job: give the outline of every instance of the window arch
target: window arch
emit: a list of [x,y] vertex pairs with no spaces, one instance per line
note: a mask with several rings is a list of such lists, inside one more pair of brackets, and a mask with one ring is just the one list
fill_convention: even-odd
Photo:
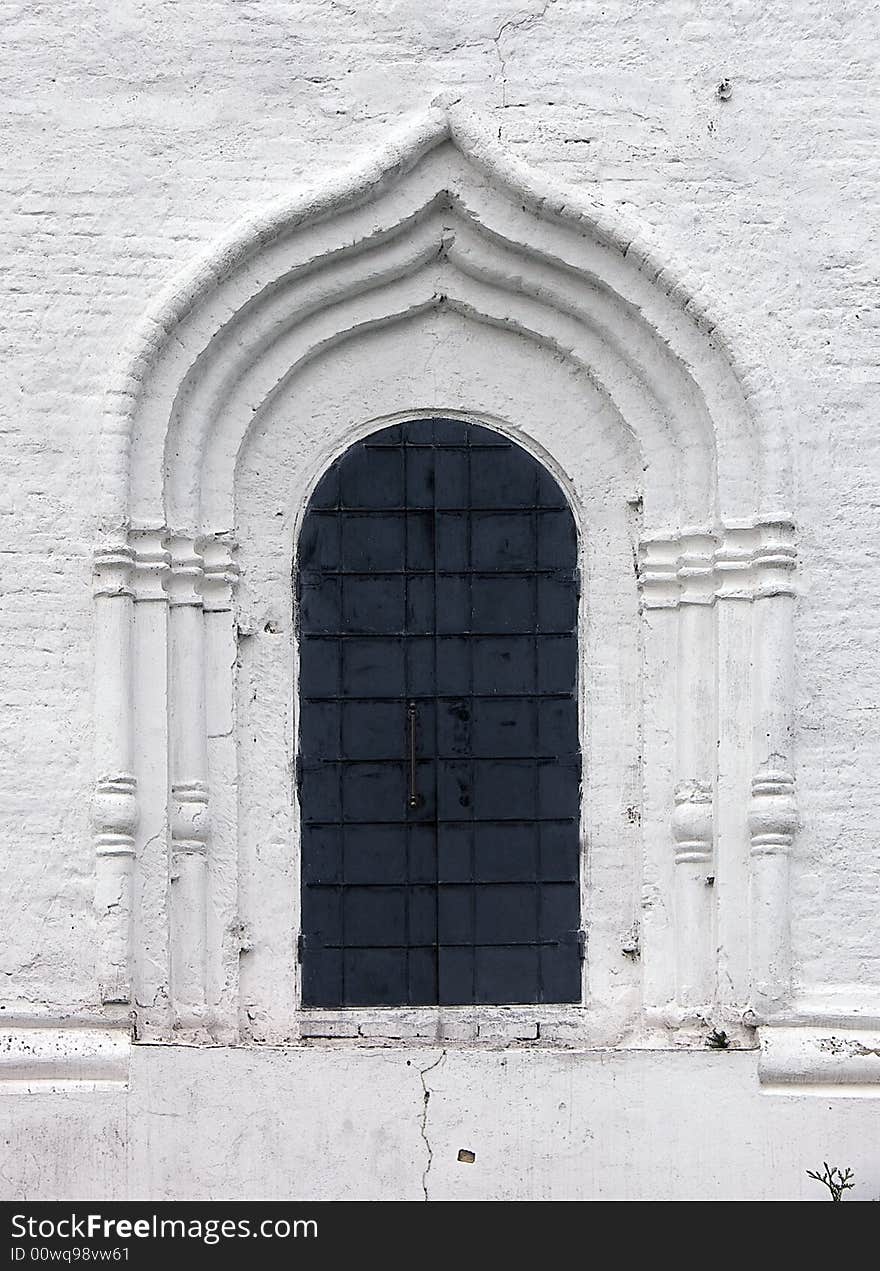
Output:
[[[791,737],[795,545],[787,415],[767,376],[766,345],[734,325],[736,352],[702,289],[696,294],[679,268],[644,251],[636,228],[524,166],[497,144],[491,124],[456,106],[410,121],[379,156],[309,192],[296,192],[235,225],[156,298],[109,384],[100,445],[100,527],[95,553],[96,655],[94,829],[99,998],[109,1008],[134,1006],[140,1036],[275,1042],[304,1037],[497,1036],[612,1047],[712,1019],[734,1028],[747,1007],[769,1020],[790,998],[789,862],[798,822]],[[466,415],[531,442],[565,480],[579,522],[588,621],[582,621],[584,793],[590,953],[577,1006],[428,1014],[303,1012],[294,933],[299,930],[300,812],[291,778],[297,755],[297,678],[291,676],[295,531],[317,471],[366,429],[412,415]]]
[[300,533],[296,580],[300,665],[299,794],[302,830],[302,1004],[321,1007],[572,1002],[581,1000],[579,800],[581,768],[577,700],[577,540],[572,512],[556,480],[532,455],[500,433],[458,419],[413,419],[374,433],[347,450],[327,471],[310,500]]

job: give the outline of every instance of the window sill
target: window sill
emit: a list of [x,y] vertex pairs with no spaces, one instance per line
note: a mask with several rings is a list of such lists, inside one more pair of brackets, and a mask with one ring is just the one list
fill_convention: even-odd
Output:
[[[637,1049],[678,1050],[705,1049],[714,1025],[702,1016],[677,1022],[627,1014],[620,1006],[615,1010],[593,1004],[562,1004],[558,1005],[394,1008],[300,1009],[293,1035],[303,1045],[361,1044],[367,1046],[402,1044],[417,1046],[532,1047],[546,1049]],[[754,1031],[734,1018],[723,1021],[730,1049],[753,1049],[756,1044]]]
[[439,1044],[500,1046],[602,1047],[618,1045],[629,1031],[627,1021],[583,1004],[562,1004],[538,1006],[490,1006],[395,1008],[302,1009],[298,1014],[296,1032],[302,1043],[360,1042],[369,1045],[397,1042],[427,1045]]

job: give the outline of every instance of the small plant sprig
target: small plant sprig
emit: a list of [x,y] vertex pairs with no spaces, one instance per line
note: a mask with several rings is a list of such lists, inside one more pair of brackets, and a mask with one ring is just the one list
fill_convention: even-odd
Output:
[[854,1172],[849,1168],[842,1170],[836,1167],[829,1167],[828,1162],[823,1162],[824,1172],[806,1170],[808,1176],[818,1181],[829,1189],[831,1201],[838,1202],[842,1200],[844,1191],[854,1187]]

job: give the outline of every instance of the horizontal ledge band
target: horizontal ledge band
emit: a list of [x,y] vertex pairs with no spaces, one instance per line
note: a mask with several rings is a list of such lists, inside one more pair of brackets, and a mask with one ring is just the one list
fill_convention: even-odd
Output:
[[66,1088],[97,1083],[124,1086],[128,1080],[131,1043],[128,1027],[35,1026],[31,1027],[14,1027],[0,1030],[0,1091],[9,1083],[38,1083],[40,1088],[54,1087],[58,1082]]
[[829,1027],[763,1025],[758,1030],[760,1043],[759,1078],[763,1087],[819,1087],[822,1093],[829,1094],[833,1087],[872,1087],[880,1098],[880,1027]]

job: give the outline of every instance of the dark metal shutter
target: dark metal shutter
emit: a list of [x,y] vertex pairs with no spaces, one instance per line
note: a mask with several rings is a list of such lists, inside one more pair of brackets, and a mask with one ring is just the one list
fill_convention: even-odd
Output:
[[302,819],[302,961],[304,1006],[568,1002],[580,1000],[579,755],[577,705],[577,588],[575,527],[565,496],[547,470],[519,446],[490,429],[440,418],[387,427],[351,448],[328,470],[310,502],[300,538],[297,577],[300,662],[299,794]]

